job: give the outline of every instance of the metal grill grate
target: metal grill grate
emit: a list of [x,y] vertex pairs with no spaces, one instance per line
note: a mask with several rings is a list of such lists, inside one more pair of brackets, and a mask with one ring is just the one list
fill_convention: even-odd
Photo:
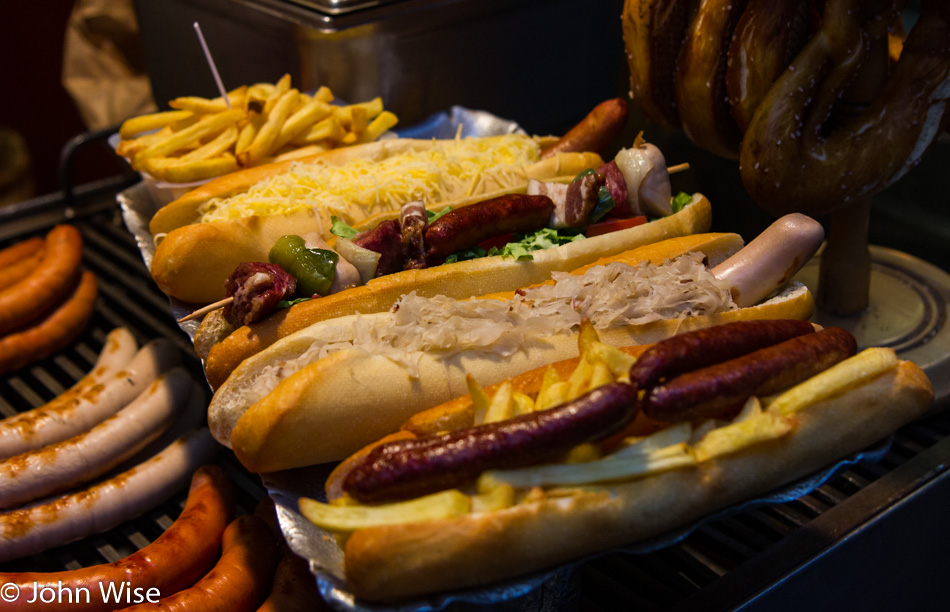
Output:
[[[950,437],[950,416],[944,413],[902,429],[883,462],[850,468],[812,494],[791,503],[761,507],[705,525],[680,543],[647,555],[610,554],[582,565],[574,582],[580,589],[579,607],[592,610],[637,609],[647,611],[733,608],[741,600],[733,584],[754,569],[755,581],[747,589],[763,589],[782,572],[807,561],[814,552],[804,532],[806,526],[876,489],[878,482],[911,463]],[[5,416],[40,405],[66,389],[90,369],[108,332],[116,326],[127,326],[141,343],[161,335],[177,342],[186,357],[184,365],[198,377],[202,376],[200,363],[193,353],[188,339],[173,320],[166,298],[155,287],[140,257],[134,240],[126,231],[114,202],[114,190],[87,201],[70,222],[79,227],[85,241],[84,265],[98,276],[101,294],[94,319],[79,340],[63,353],[12,375],[0,377],[0,412]],[[131,553],[158,537],[180,512],[186,499],[184,490],[168,502],[108,532],[25,559],[0,564],[0,571],[55,571],[114,561]],[[230,452],[222,451],[216,461],[226,469],[237,489],[239,512],[249,512],[266,495],[257,477],[244,471]],[[0,247],[46,231],[62,219],[62,212],[35,214],[0,226]],[[879,494],[886,502],[878,501],[857,520],[864,520],[894,498]]]
[[[0,415],[6,416],[42,405],[70,387],[91,369],[109,331],[124,325],[134,334],[140,345],[153,338],[164,337],[172,339],[182,350],[184,366],[199,380],[203,380],[201,365],[194,353],[188,338],[178,327],[171,315],[168,301],[151,280],[131,235],[126,231],[111,192],[77,210],[77,215],[67,221],[80,229],[84,242],[84,267],[97,275],[100,293],[95,314],[86,330],[72,346],[57,355],[10,375],[0,377]],[[115,561],[129,555],[158,537],[177,517],[185,504],[185,489],[171,499],[136,519],[107,532],[27,558],[0,563],[0,571],[57,571]],[[246,473],[230,452],[223,449],[216,460],[227,472],[235,486],[239,513],[252,512],[265,493],[258,478]],[[63,222],[62,213],[16,220],[23,232],[3,237],[0,248],[34,235],[42,236],[54,223]]]

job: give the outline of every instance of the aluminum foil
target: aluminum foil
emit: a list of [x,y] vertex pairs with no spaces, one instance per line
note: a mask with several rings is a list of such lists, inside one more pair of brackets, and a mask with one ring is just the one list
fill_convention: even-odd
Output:
[[769,493],[711,514],[698,521],[664,535],[629,546],[609,550],[548,570],[498,583],[488,587],[450,592],[403,602],[396,606],[381,606],[356,600],[347,586],[343,570],[343,553],[331,534],[313,525],[298,512],[297,501],[301,496],[326,501],[323,487],[330,470],[326,465],[269,474],[265,477],[264,483],[275,502],[279,521],[287,542],[296,553],[309,560],[321,594],[335,609],[349,612],[408,611],[440,611],[461,603],[469,607],[490,606],[492,610],[506,609],[550,611],[573,607],[572,600],[577,597],[577,568],[583,563],[608,554],[647,554],[679,543],[705,524],[761,506],[787,503],[813,492],[842,471],[861,462],[878,462],[886,455],[892,443],[892,436],[876,445],[857,453],[805,478],[777,489]]
[[[379,606],[357,601],[347,587],[343,567],[343,552],[331,534],[313,525],[298,512],[297,501],[302,496],[325,501],[324,484],[333,466],[317,466],[268,474],[264,477],[264,485],[275,502],[280,526],[289,545],[295,552],[310,561],[310,567],[322,595],[333,608],[347,612],[396,611],[440,611],[460,603],[469,608],[490,607],[494,611],[531,609],[545,612],[575,607],[577,596],[577,567],[593,558],[612,553],[645,554],[676,544],[707,523],[759,506],[785,503],[811,493],[844,469],[864,461],[879,462],[891,447],[891,438],[874,447],[853,455],[811,476],[762,496],[712,514],[699,521],[657,538],[609,551],[541,572],[498,583],[488,587],[445,593],[405,602],[395,607]],[[518,125],[485,112],[456,106],[417,125],[396,131],[398,136],[416,138],[446,138],[524,133]],[[141,183],[117,195],[125,224],[136,240],[146,266],[150,267],[155,247],[147,224],[159,206],[145,184]],[[187,305],[171,299],[172,314],[178,319],[192,312]],[[193,339],[199,322],[190,320],[180,326]]]

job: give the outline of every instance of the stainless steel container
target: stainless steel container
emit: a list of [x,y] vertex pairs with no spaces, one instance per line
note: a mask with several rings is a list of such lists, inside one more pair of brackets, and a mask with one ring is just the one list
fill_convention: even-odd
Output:
[[215,95],[214,83],[191,25],[199,20],[227,87],[262,80],[273,81],[288,71],[298,86],[308,90],[325,84],[341,99],[355,102],[382,95],[385,104],[400,117],[400,125],[409,126],[453,105],[482,109],[517,121],[531,133],[558,133],[569,127],[600,101],[628,91],[620,18],[623,0],[295,0],[135,0],[148,67],[158,105],[178,95]]

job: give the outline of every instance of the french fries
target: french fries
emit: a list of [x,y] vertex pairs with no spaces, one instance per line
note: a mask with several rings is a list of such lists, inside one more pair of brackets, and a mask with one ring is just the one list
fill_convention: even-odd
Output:
[[244,85],[227,93],[227,101],[222,97],[210,99],[191,96],[176,98],[168,103],[172,110],[130,118],[121,125],[117,153],[129,160],[133,168],[166,182],[185,183],[216,177],[242,168],[314,155],[338,147],[374,141],[398,122],[396,115],[384,109],[381,97],[350,105],[331,105],[335,97],[329,88],[321,87],[311,96],[292,87],[289,74],[274,83]]

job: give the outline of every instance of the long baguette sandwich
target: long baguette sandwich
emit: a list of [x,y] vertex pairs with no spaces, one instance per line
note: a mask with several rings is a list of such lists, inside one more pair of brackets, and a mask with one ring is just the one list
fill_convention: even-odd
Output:
[[332,216],[353,225],[375,214],[395,210],[409,201],[423,199],[438,208],[523,187],[530,178],[545,179],[574,175],[587,168],[600,166],[602,161],[597,153],[565,153],[541,160],[539,142],[521,135],[439,141],[404,139],[390,139],[334,150],[300,161],[290,161],[251,168],[216,179],[160,209],[149,224],[156,246],[150,272],[161,289],[167,294],[185,302],[205,304],[225,297],[225,280],[243,261],[266,261],[270,248],[284,235],[314,232],[324,240],[331,237]]
[[328,504],[305,498],[299,500],[300,513],[334,535],[343,546],[347,587],[358,599],[386,601],[495,582],[655,536],[806,475],[880,440],[926,411],[934,398],[930,381],[916,365],[898,359],[891,349],[869,348],[857,354],[854,337],[838,327],[818,330],[804,321],[772,320],[732,323],[679,335],[651,346],[618,349],[603,343],[588,326],[579,333],[581,357],[520,375],[483,390],[471,382],[471,394],[414,416],[400,431],[370,445],[340,464],[327,481]]
[[744,248],[737,234],[704,234],[675,238],[640,247],[568,273],[558,273],[553,281],[526,289],[469,300],[404,296],[390,312],[342,317],[323,321],[290,335],[243,361],[216,392],[209,408],[209,422],[217,441],[232,448],[248,470],[263,472],[338,460],[396,428],[411,415],[463,393],[467,374],[489,384],[536,367],[576,355],[574,333],[583,318],[590,318],[607,341],[620,346],[656,341],[678,332],[733,320],[776,317],[806,319],[813,313],[813,300],[804,285],[787,285],[788,275],[808,260],[822,240],[821,225],[797,214],[778,221]]
[[[211,387],[217,389],[240,362],[281,338],[320,321],[356,313],[367,314],[389,310],[403,295],[412,292],[425,298],[440,295],[457,299],[493,292],[515,289],[546,281],[553,272],[573,270],[602,258],[665,239],[709,231],[712,216],[710,202],[700,194],[694,194],[677,212],[648,222],[641,215],[639,224],[583,239],[573,235],[564,242],[550,241],[541,249],[519,256],[503,253],[422,268],[411,268],[376,277],[363,284],[293,305],[246,325],[229,324],[230,319],[242,312],[257,312],[255,302],[270,289],[268,284],[260,291],[245,292],[250,298],[241,301],[247,305],[229,312],[226,308],[211,313],[202,321],[195,338],[196,352],[206,360],[206,374]],[[477,226],[490,225],[499,233],[505,233],[503,221],[478,221]],[[505,197],[483,202],[490,208],[504,208]],[[452,222],[448,213],[427,227],[437,229],[442,221]],[[397,238],[396,249],[402,248]]]

